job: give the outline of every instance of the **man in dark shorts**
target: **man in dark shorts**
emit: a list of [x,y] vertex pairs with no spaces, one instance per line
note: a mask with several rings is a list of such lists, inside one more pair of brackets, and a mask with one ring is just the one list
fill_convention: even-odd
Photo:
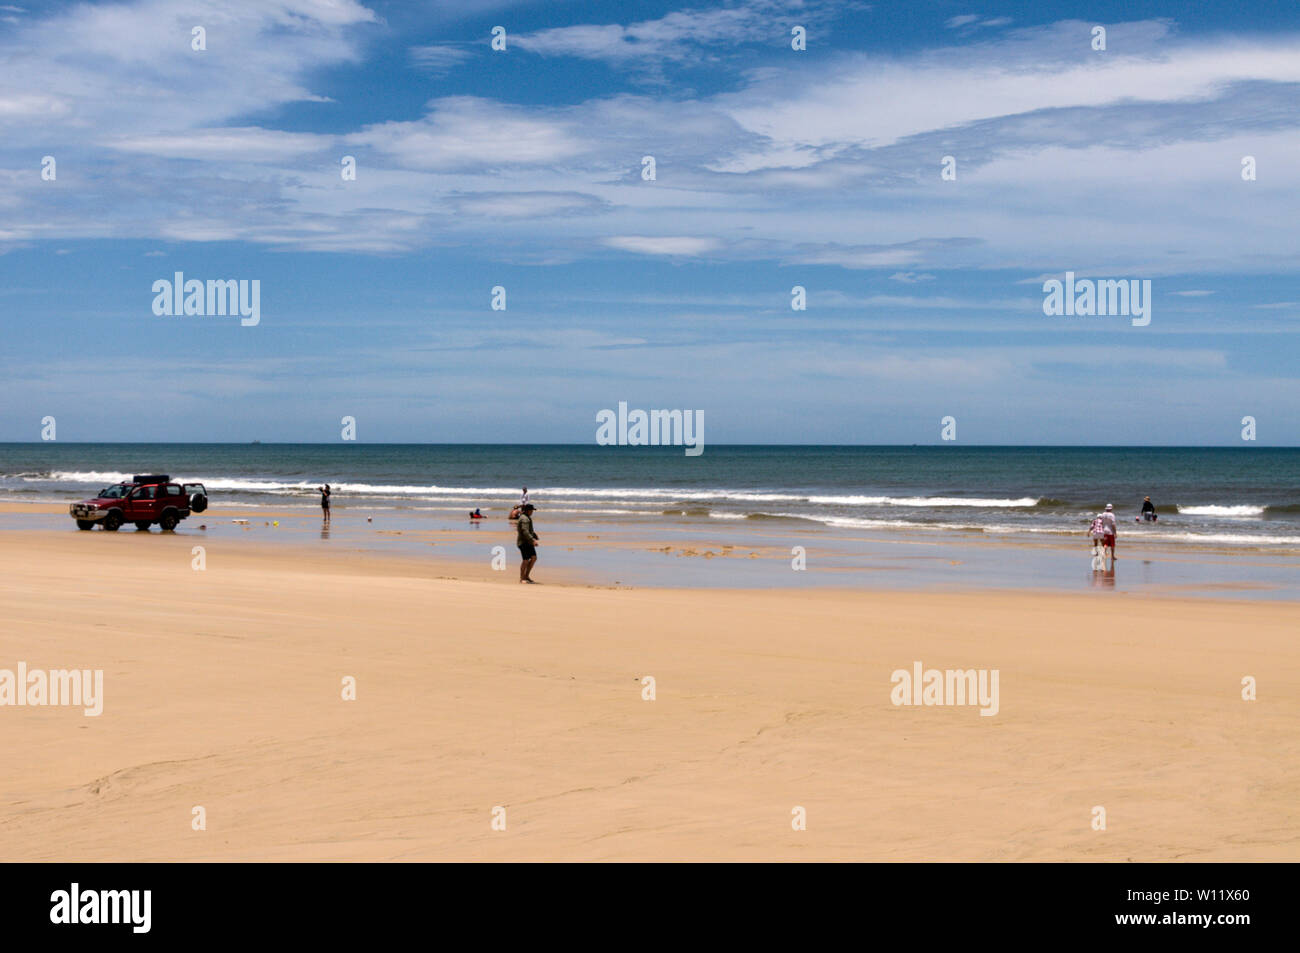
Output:
[[327,524],[330,520],[330,497],[331,493],[330,486],[327,484],[319,488],[321,496],[321,505],[323,513],[323,519]]
[[520,583],[534,583],[530,576],[531,570],[537,559],[535,544],[540,541],[533,529],[532,514],[535,507],[531,504],[526,504],[521,507],[521,512],[517,522],[517,545],[521,554]]

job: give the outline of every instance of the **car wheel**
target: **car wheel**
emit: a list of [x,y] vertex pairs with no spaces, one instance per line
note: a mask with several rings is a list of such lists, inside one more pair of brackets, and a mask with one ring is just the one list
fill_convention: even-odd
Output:
[[174,511],[170,511],[163,514],[159,522],[160,528],[165,531],[170,531],[174,529],[178,522],[178,517]]
[[119,529],[123,522],[123,517],[121,513],[117,511],[112,511],[102,520],[103,530],[113,532]]
[[208,499],[202,494],[196,493],[192,495],[190,502],[190,509],[196,513],[201,513],[205,511],[208,505]]
[[94,528],[94,522],[89,520],[76,520],[77,529],[84,531],[88,531]]
[[136,526],[137,530],[146,531],[150,528],[151,524],[152,525],[150,521],[136,521],[134,525]]

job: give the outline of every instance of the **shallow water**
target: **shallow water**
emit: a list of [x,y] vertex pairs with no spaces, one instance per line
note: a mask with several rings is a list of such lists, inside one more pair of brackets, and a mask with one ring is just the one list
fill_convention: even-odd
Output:
[[[1300,600],[1300,556],[1227,548],[1217,551],[1121,533],[1118,560],[1105,572],[1092,571],[1090,545],[1081,533],[1074,542],[914,529],[870,532],[807,521],[714,521],[706,517],[654,518],[614,521],[609,516],[538,512],[535,523],[542,540],[535,577],[598,585],[753,588],[841,587],[871,589],[1025,589]],[[426,560],[434,576],[441,560],[489,566],[500,551],[505,554],[507,575],[518,571],[513,527],[500,514],[479,524],[443,510],[337,508],[328,527],[316,514],[219,506],[183,522],[174,536],[203,543],[214,554],[222,541],[371,552]],[[25,529],[79,535],[70,518],[57,514],[0,514],[0,532]],[[156,527],[145,536],[128,527],[120,532],[123,553],[161,537]]]

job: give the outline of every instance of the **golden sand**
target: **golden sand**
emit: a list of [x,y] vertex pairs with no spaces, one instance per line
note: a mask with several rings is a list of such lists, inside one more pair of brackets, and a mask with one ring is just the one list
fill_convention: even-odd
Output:
[[[104,714],[93,718],[72,707],[0,707],[0,855],[9,860],[1296,860],[1300,853],[1300,645],[1294,604],[1091,594],[665,590],[516,584],[515,570],[209,540],[204,571],[192,569],[193,536],[0,532],[0,665],[104,670]],[[902,707],[890,703],[892,671],[924,666],[999,670],[1000,712],[987,718],[972,707]],[[1242,677],[1257,679],[1258,701],[1242,700]],[[356,678],[356,701],[341,699],[344,677]],[[1105,807],[1106,831],[1093,830],[1093,807]],[[192,830],[193,808],[203,807],[207,830]],[[505,830],[492,830],[493,807],[505,808]],[[807,830],[792,829],[794,808],[806,810]],[[655,700],[643,700],[645,676],[654,677]]]

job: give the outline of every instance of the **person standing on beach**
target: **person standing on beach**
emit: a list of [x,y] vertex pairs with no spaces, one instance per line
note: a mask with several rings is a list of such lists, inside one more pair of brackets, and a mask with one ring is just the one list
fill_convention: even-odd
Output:
[[539,538],[534,531],[531,515],[535,509],[532,504],[526,503],[521,506],[521,512],[517,522],[517,546],[521,553],[520,583],[534,583],[530,575],[537,558],[536,548]]
[[1115,549],[1117,530],[1117,521],[1113,509],[1113,504],[1107,503],[1104,511],[1101,515],[1105,532],[1103,539],[1103,547],[1110,547],[1112,560],[1116,559]]
[[528,489],[525,485],[522,489],[522,494],[518,505],[521,508],[529,503],[529,498]]
[[1091,520],[1089,532],[1089,537],[1092,542],[1094,557],[1100,556],[1100,547],[1103,543],[1104,538],[1106,534],[1105,523],[1100,513]]
[[330,523],[330,501],[331,491],[329,483],[319,488],[318,488],[321,495],[321,504],[324,522]]

